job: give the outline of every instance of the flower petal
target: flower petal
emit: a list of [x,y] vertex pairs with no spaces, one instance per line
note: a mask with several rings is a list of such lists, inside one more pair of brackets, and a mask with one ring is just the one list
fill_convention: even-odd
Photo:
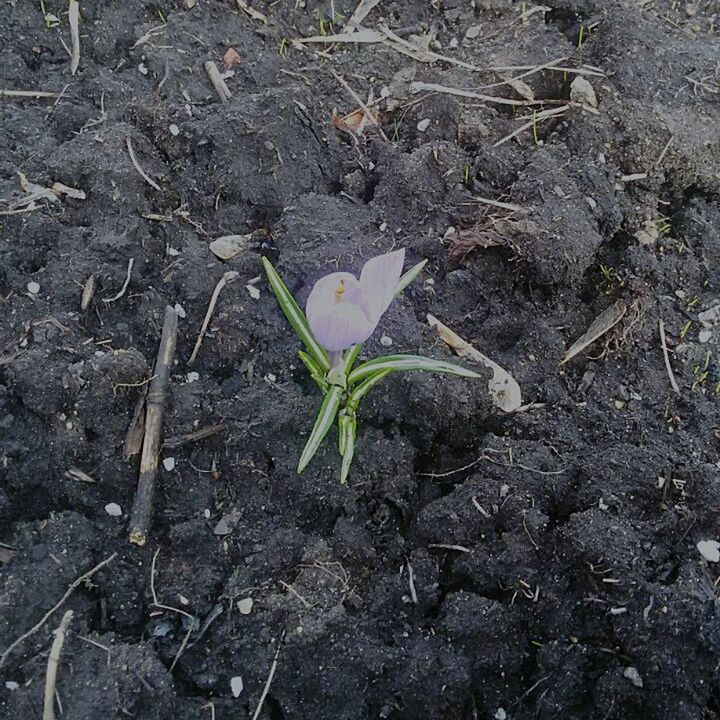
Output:
[[325,276],[316,282],[308,298],[306,305],[306,316],[312,327],[311,316],[326,312],[328,308],[337,303],[336,298],[336,292],[342,281],[344,291],[342,300],[359,305],[363,302],[363,293],[355,276],[346,272],[336,272]]
[[335,303],[334,301],[325,308],[316,310],[312,315],[308,313],[308,321],[311,329],[318,343],[332,353],[341,351],[357,343],[364,342],[371,334],[374,329],[365,312],[360,306],[345,302]]
[[404,262],[405,250],[401,249],[369,259],[365,264],[360,274],[360,285],[365,295],[366,308],[374,331],[381,316],[387,309],[394,298]]

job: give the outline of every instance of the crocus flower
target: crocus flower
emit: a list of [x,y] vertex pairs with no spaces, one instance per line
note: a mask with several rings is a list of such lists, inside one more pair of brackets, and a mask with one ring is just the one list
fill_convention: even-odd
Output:
[[387,309],[395,296],[404,261],[404,248],[372,258],[363,266],[359,280],[348,272],[337,272],[329,274],[318,280],[311,292],[306,305],[306,316],[311,329],[318,343],[331,353],[331,358],[337,359],[337,354],[357,343],[365,342],[375,330],[382,315]]

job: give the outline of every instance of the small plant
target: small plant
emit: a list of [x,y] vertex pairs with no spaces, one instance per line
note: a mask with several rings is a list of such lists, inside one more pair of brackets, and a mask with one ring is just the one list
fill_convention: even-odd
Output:
[[307,350],[299,352],[299,356],[324,397],[319,413],[300,458],[297,469],[300,474],[311,460],[337,418],[339,435],[339,450],[342,460],[340,480],[346,482],[354,454],[357,426],[357,412],[361,399],[391,372],[422,370],[445,373],[470,378],[481,378],[479,374],[454,364],[416,355],[398,354],[378,357],[355,366],[364,342],[373,334],[381,318],[395,297],[405,289],[421,272],[427,261],[421,261],[403,275],[404,249],[373,257],[363,267],[359,279],[347,272],[336,272],[325,276],[316,283],[309,296],[304,314],[268,259],[263,257],[262,261],[271,287],[285,316]]

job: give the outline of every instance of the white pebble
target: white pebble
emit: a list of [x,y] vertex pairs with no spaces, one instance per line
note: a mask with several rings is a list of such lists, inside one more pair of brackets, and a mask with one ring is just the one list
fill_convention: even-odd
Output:
[[701,344],[707,343],[712,337],[712,332],[708,330],[703,330],[698,333],[698,339]]
[[31,294],[35,295],[39,293],[40,291],[40,286],[37,282],[33,281],[32,281],[27,284],[27,289]]
[[379,225],[379,229],[381,232],[385,232],[387,229],[387,222],[382,222],[380,226]]
[[452,37],[449,42],[448,44],[448,48],[451,49],[455,49],[459,46],[459,42],[457,37]]
[[170,471],[174,470],[176,464],[175,461],[174,457],[167,457],[163,459],[163,465],[166,471],[170,472]]
[[141,74],[146,75],[148,74],[148,70],[147,66],[143,63],[138,64],[138,70]]
[[195,382],[199,380],[199,373],[195,371],[193,371],[188,373],[186,377],[187,383],[191,383]]
[[6,689],[10,691],[16,691],[20,687],[18,683],[14,681],[6,681],[5,684]]
[[625,669],[623,674],[635,687],[639,688],[643,688],[643,681],[638,671],[635,667],[630,666]]
[[253,605],[253,601],[251,597],[247,597],[237,602],[237,607],[239,611],[242,615],[247,615],[251,613]]
[[474,39],[478,37],[481,31],[481,27],[478,25],[474,25],[476,26],[472,26],[466,31],[465,36],[466,39]]
[[276,382],[277,378],[277,376],[273,373],[269,373],[264,377],[267,381],[272,383]]
[[425,132],[428,128],[431,122],[430,118],[426,118],[421,120],[417,123],[417,130],[420,132]]
[[501,707],[499,707],[496,711],[495,715],[494,716],[494,720],[506,720],[507,718],[507,714],[505,710]]
[[247,284],[246,288],[251,298],[256,300],[260,298],[260,291],[258,288],[253,285]]
[[169,127],[169,131],[172,135],[176,137],[180,134],[180,130],[178,126],[175,124],[171,124]]
[[243,691],[244,687],[244,684],[241,676],[236,676],[231,678],[230,684],[231,686],[231,691],[234,697],[238,698]]
[[697,543],[697,548],[703,558],[709,562],[713,562],[715,563],[720,562],[720,542],[713,540],[704,540]]
[[175,310],[179,318],[183,319],[186,318],[186,312],[182,305],[181,305],[177,302],[174,307]]
[[106,513],[112,517],[120,517],[122,514],[122,510],[120,506],[116,503],[109,503],[105,505],[105,509]]
[[391,337],[387,335],[382,335],[380,339],[380,344],[385,347],[389,347],[393,345],[393,341]]
[[203,512],[203,515],[205,519],[210,519],[211,515],[211,513],[210,509],[206,508]]

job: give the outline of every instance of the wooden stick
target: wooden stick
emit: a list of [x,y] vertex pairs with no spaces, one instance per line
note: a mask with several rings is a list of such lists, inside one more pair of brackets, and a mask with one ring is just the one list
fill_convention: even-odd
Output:
[[204,67],[216,93],[223,103],[226,102],[233,96],[224,80],[220,75],[219,71],[216,65],[213,61],[205,61]]
[[73,616],[73,610],[68,610],[64,614],[59,626],[55,631],[55,637],[53,642],[48,660],[44,693],[44,699],[43,720],[55,720],[56,718],[54,705],[59,661],[67,630]]
[[174,308],[166,306],[165,316],[161,340],[154,369],[154,377],[149,386],[146,404],[146,422],[140,466],[138,486],[131,514],[129,540],[133,543],[143,547],[146,541],[152,513],[159,454],[161,443],[162,424],[166,396],[176,345],[178,317]]
[[12,643],[0,656],[0,667],[2,667],[11,652],[26,639],[39,630],[45,623],[65,602],[79,585],[86,581],[105,566],[114,560],[117,556],[117,552],[114,553],[94,567],[73,581],[59,601],[44,615],[38,623]]
[[387,143],[389,140],[383,131],[374,115],[367,105],[355,92],[344,79],[333,70],[329,68],[329,70],[332,75],[351,96],[362,110],[370,124],[377,127],[380,135]]
[[663,319],[659,317],[659,329],[664,361],[666,369],[673,391],[680,396],[681,393],[675,378],[670,361],[665,332],[665,325]]
[[219,294],[224,286],[234,281],[240,274],[235,271],[230,271],[225,273],[218,282],[211,297],[197,340],[190,358],[187,365],[192,365],[194,362],[200,349],[203,339],[216,305]]
[[4,90],[0,89],[0,98],[26,98],[31,99],[58,98],[61,94],[56,92],[42,91],[9,90]]
[[78,0],[69,0],[69,5],[68,16],[71,32],[72,49],[71,56],[71,75],[75,75],[79,66],[80,56],[80,45],[79,22],[80,10]]

